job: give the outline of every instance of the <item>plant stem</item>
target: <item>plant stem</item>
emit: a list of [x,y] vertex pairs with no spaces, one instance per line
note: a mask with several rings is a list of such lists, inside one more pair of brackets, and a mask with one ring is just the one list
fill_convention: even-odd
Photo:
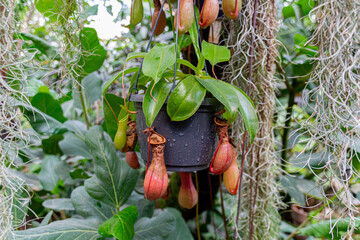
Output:
[[282,169],[285,169],[285,165],[288,160],[287,150],[288,140],[288,136],[290,128],[292,111],[293,111],[293,107],[295,103],[295,98],[296,92],[294,86],[292,86],[297,84],[295,78],[293,81],[293,85],[290,82],[285,73],[279,62],[276,62],[277,70],[284,78],[284,81],[289,93],[288,105],[286,111],[285,124],[282,139],[281,161],[281,165]]
[[221,203],[222,215],[225,231],[226,236],[226,240],[229,240],[229,236],[226,222],[226,217],[224,207],[223,199],[222,184],[222,176],[221,174],[219,178],[220,184],[220,193]]
[[[198,240],[201,240],[200,230],[199,221],[199,198],[198,196],[198,201],[196,205],[196,220],[197,234]],[[197,172],[195,172],[195,178],[197,193],[199,197],[199,184],[198,179]]]
[[215,222],[214,209],[214,202],[212,190],[211,178],[209,173],[207,173],[208,177],[209,189],[210,199],[211,209],[211,213],[212,217],[211,221],[214,229],[215,239],[217,239],[217,234]]
[[87,129],[89,129],[91,125],[90,124],[89,119],[88,121],[87,110],[85,105],[84,96],[83,98],[83,93],[80,83],[78,86],[78,91],[81,103],[83,110],[84,117]]
[[[297,234],[301,228],[303,228],[311,219],[319,214],[324,208],[328,206],[328,202],[330,201],[326,201],[317,211],[315,211],[313,215],[307,217],[307,219],[298,226],[289,236],[286,240],[289,240]],[[331,201],[335,200],[335,199],[337,196],[338,195],[334,195],[330,200]],[[342,190],[340,190],[341,193],[343,189],[344,189],[343,187]]]
[[240,176],[238,190],[239,191],[238,196],[238,204],[236,220],[235,226],[234,239],[235,240],[237,239],[238,223],[240,218],[241,204],[241,198],[242,184],[243,168],[245,160],[246,152],[244,152],[245,148],[246,139],[247,135],[247,130],[244,134],[243,145],[242,143],[242,148],[241,153],[242,151],[242,157],[240,171]]

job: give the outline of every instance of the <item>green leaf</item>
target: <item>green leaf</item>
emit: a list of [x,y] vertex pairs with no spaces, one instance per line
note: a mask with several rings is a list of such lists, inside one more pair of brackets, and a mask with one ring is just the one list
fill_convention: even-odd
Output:
[[144,52],[132,52],[128,54],[126,60],[126,62],[132,59],[139,58],[143,58],[148,54]]
[[210,43],[207,42],[203,40],[202,45],[202,52],[205,59],[209,61],[212,66],[214,66],[218,63],[220,62],[224,62],[229,60],[231,56],[230,51],[226,46],[221,46]]
[[170,232],[172,233],[165,239],[172,240],[184,240],[182,239],[190,240],[194,239],[180,211],[174,208],[166,208],[166,210],[172,214],[176,219],[176,224],[175,231]]
[[64,138],[63,140],[59,142],[59,146],[64,154],[70,156],[81,156],[85,158],[89,159],[93,158],[88,148],[83,139],[80,138],[74,134],[70,132],[68,132],[64,134]]
[[31,101],[32,106],[36,108],[42,112],[52,117],[62,123],[66,121],[66,119],[63,115],[63,112],[60,104],[48,93],[44,93],[40,92],[35,95]]
[[289,5],[291,6],[284,7],[282,10],[283,18],[286,19],[291,17],[295,17],[296,16],[295,11],[293,7],[294,6]]
[[55,167],[60,161],[58,157],[49,155],[43,159],[41,167],[41,170],[38,175],[40,182],[45,190],[50,191],[51,191],[56,187],[58,182],[60,178],[57,175],[55,171]]
[[153,215],[156,201],[150,201],[144,198],[145,199],[141,199],[135,203],[135,204],[137,208],[138,214],[138,218],[146,217],[151,218]]
[[104,203],[117,208],[117,209],[124,204],[135,187],[138,175],[137,171],[128,166],[124,158],[119,158],[113,143],[109,138],[109,136],[105,137],[103,130],[100,126],[95,126],[88,131],[85,141],[93,156],[95,161],[95,174],[92,178],[85,180],[85,186],[86,190],[91,197]]
[[136,222],[134,227],[135,229],[135,233],[134,240],[138,240],[159,239],[166,239],[171,233],[171,232],[175,230],[176,222],[176,220],[174,216],[170,213],[166,211],[163,211],[162,213],[155,217],[151,218],[147,218],[145,217],[140,219]]
[[[148,76],[145,75],[141,72],[139,76],[137,88],[140,89],[142,88],[140,87],[145,87],[146,89],[146,85],[147,83],[152,81],[152,78]],[[137,75],[137,73],[135,73],[132,77],[130,81],[131,81],[130,87],[129,90],[130,90],[135,86]],[[165,71],[163,75],[165,78],[165,76],[167,73],[167,71]],[[173,75],[173,71],[171,71],[172,73],[172,77]]]
[[197,110],[200,106],[206,94],[206,90],[199,82],[195,80],[194,76],[190,75],[179,83],[174,90],[170,96],[168,102],[167,106],[167,110],[168,114],[172,121],[182,121],[187,119],[193,115]]
[[104,48],[100,45],[96,30],[92,28],[85,27],[81,30],[80,34],[80,38],[82,53],[81,57],[78,64],[79,68],[75,71],[82,75],[91,73],[99,69],[102,65],[106,57],[106,52]]
[[71,199],[67,198],[59,198],[55,199],[51,199],[45,200],[42,204],[44,208],[46,208],[51,209],[56,211],[67,210],[67,211],[72,210],[72,211],[75,210],[73,205]]
[[[123,98],[121,98],[113,94],[105,94],[103,103],[104,119],[104,127],[106,131],[111,137],[113,140],[114,138],[118,128],[118,124],[117,120],[115,116],[118,116],[121,110],[124,103],[124,102]],[[127,104],[130,111],[135,110],[134,103],[135,102],[131,102]]]
[[237,115],[238,108],[242,117],[251,140],[253,141],[258,131],[259,127],[257,116],[252,102],[246,95],[243,91],[228,83],[208,77],[200,78],[196,77],[197,81],[210,92],[216,99],[222,103],[229,112],[231,117],[231,122],[234,121]]
[[127,69],[123,72],[122,71],[116,74],[103,85],[102,90],[102,95],[105,95],[108,89],[114,82],[120,78],[121,80],[123,73],[124,75],[124,76],[130,73],[137,72],[139,69],[139,67],[135,67]]
[[152,124],[163,105],[171,89],[173,83],[169,83],[163,80],[156,83],[155,87],[153,87],[154,83],[151,84],[148,89],[151,89],[153,86],[152,96],[156,99],[156,103],[154,100],[151,95],[151,91],[149,90],[145,93],[143,103],[143,110],[145,117],[146,121],[146,125],[150,128]]
[[192,42],[192,40],[190,36],[186,34],[183,35],[179,37],[178,48],[181,49],[182,49],[189,46]]
[[121,211],[117,214],[103,223],[99,228],[98,233],[105,237],[115,237],[120,240],[124,240],[133,239],[134,233],[135,235],[134,228],[134,224],[138,217],[138,214],[136,206],[129,206]]
[[[312,236],[317,238],[338,239],[340,240],[342,236],[341,233],[346,233],[350,224],[351,219],[350,221],[349,217],[344,219],[335,219],[322,221],[305,227],[305,228],[300,229],[300,233],[301,235],[305,235]],[[357,218],[354,221],[355,232],[353,233],[360,233],[360,222]]]
[[144,75],[150,76],[154,81],[156,83],[160,80],[164,71],[175,63],[175,46],[176,45],[173,44],[169,45],[157,45],[153,48],[150,51],[145,57],[143,63],[143,71]]
[[64,139],[63,135],[61,134],[55,134],[46,139],[42,139],[42,143],[43,151],[45,154],[55,155],[58,154],[62,155],[62,152],[59,146],[59,142]]
[[41,222],[42,223],[38,226],[42,227],[40,226],[45,226],[49,224],[50,221],[53,214],[53,211],[52,210],[48,212]]
[[[199,43],[198,32],[196,22],[195,20],[191,27],[189,31],[190,36],[195,50],[196,55],[198,60],[202,58],[203,58],[202,54],[200,50]],[[199,21],[199,11],[197,7],[195,5],[195,12],[197,16],[197,20]],[[202,69],[201,67],[200,69]]]
[[42,239],[50,240],[69,239],[84,240],[88,240],[97,239],[101,237],[97,231],[100,224],[96,219],[79,219],[72,218],[64,220],[58,221],[53,222],[48,225],[30,229],[22,231],[15,231],[14,237],[13,235],[11,239],[15,240],[44,240]]
[[[12,214],[12,223],[14,228],[20,227],[23,223],[24,218],[27,214],[29,207],[28,208],[29,203],[28,198],[29,197],[25,189],[18,189],[14,194],[11,210]],[[10,190],[6,189],[6,190],[2,192],[3,196],[5,198],[11,195],[12,194]],[[18,178],[20,179],[25,180],[24,178]],[[16,184],[20,184],[22,183],[18,183]],[[13,174],[10,172],[9,172],[9,173]],[[28,182],[25,183],[28,184]],[[11,180],[14,181],[16,180]]]
[[188,61],[183,59],[178,58],[177,61],[177,63],[184,65],[188,67],[194,71],[197,75],[199,75],[201,71],[200,72],[198,68],[197,68]]
[[24,108],[24,112],[28,119],[32,127],[37,133],[42,134],[46,134],[51,135],[58,131],[62,129],[66,129],[66,126],[65,126],[60,122],[51,116],[47,114],[42,112],[38,109],[30,105],[26,104],[22,102],[18,102],[17,105]]
[[305,206],[306,202],[305,201],[305,195],[314,196],[321,199],[323,198],[321,191],[314,181],[298,178],[300,177],[295,177],[287,176],[283,175],[285,176],[281,176],[280,181],[281,184],[285,189],[290,196],[298,203],[303,206]]
[[86,191],[84,186],[80,186],[73,190],[71,194],[71,200],[76,212],[80,215],[85,218],[97,218],[102,222],[112,217],[113,216],[113,212],[116,212],[116,209],[111,207],[92,198]]
[[[86,109],[89,109],[93,105],[96,100],[100,99],[102,95],[101,91],[101,87],[102,83],[100,76],[97,72],[94,72],[84,78],[81,83],[82,87],[81,88],[81,93],[83,97],[85,104]],[[74,102],[74,106],[82,110],[82,106],[79,94],[80,94],[79,91],[74,90],[72,95]]]
[[66,6],[64,1],[60,0],[36,0],[35,3],[36,9],[46,17],[49,17],[50,21],[56,22],[57,21],[63,21],[64,19],[65,18],[61,15],[64,14],[65,9],[69,12],[65,13],[68,15],[66,16],[70,16],[74,10],[76,6],[76,2],[69,2],[74,5],[72,5]]
[[235,92],[238,98],[239,103],[239,107],[238,108],[242,117],[251,140],[252,141],[254,140],[257,133],[259,129],[259,124],[256,111],[253,103],[249,97],[240,89],[235,86],[231,85],[231,86],[237,90]]
[[78,120],[69,120],[64,123],[64,124],[69,131],[71,131],[80,138],[83,139],[85,139],[85,135],[87,131],[86,124]]
[[31,40],[34,44],[35,48],[36,48],[41,52],[47,56],[51,58],[55,56],[56,54],[56,48],[51,45],[45,40],[35,35],[27,33],[20,33],[21,37],[22,37],[26,40]]
[[315,7],[315,3],[314,0],[298,0],[297,3],[301,8],[303,16],[308,15],[311,10]]

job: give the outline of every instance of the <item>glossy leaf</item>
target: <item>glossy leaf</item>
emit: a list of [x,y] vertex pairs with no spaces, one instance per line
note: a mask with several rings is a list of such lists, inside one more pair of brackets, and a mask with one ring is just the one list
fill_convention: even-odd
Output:
[[[251,100],[242,90],[235,86],[231,85],[232,87],[236,89],[235,94],[236,92],[239,102],[239,108],[240,114],[242,117],[251,140],[252,141],[253,141],[259,129],[259,124],[257,116],[253,102]],[[231,84],[226,83],[229,85]]]
[[144,75],[150,76],[154,81],[156,83],[160,80],[163,73],[167,68],[175,64],[175,45],[171,44],[172,45],[158,45],[151,49],[149,53],[145,56],[143,64],[143,71]]
[[120,240],[124,240],[133,239],[134,233],[135,235],[134,228],[134,224],[138,217],[138,214],[136,206],[129,206],[121,211],[117,214],[103,223],[99,228],[98,232],[103,236],[106,237],[115,237]]
[[210,43],[207,42],[203,40],[202,45],[202,52],[205,59],[209,61],[212,66],[214,66],[218,63],[220,62],[224,62],[229,60],[231,56],[230,51],[226,46],[221,46]]
[[197,78],[199,77],[195,78],[200,82],[200,84],[206,88],[216,99],[222,103],[229,112],[231,117],[231,122],[234,121],[237,115],[238,108],[244,121],[247,130],[250,137],[251,141],[253,141],[257,133],[259,126],[257,116],[253,105],[251,101],[241,90],[230,84],[223,81],[218,80],[208,77]]
[[179,83],[178,84],[170,96],[168,102],[167,106],[167,110],[168,114],[172,121],[182,121],[192,116],[197,110],[200,106],[206,94],[206,90],[199,82],[195,80],[194,76],[190,75]]
[[164,80],[157,82],[153,89],[152,94],[155,99],[156,99],[156,103],[149,92],[151,92],[149,89],[151,89],[154,83],[151,84],[148,89],[144,96],[143,105],[143,110],[145,117],[146,121],[146,125],[150,128],[157,115],[164,103],[171,89],[172,85],[172,83],[165,82]]
[[73,190],[71,194],[71,200],[77,214],[78,214],[85,218],[98,218],[99,220],[104,221],[112,217],[114,211],[115,213],[116,209],[111,207],[92,198],[86,191],[84,186],[80,186]]
[[92,178],[85,180],[85,186],[86,190],[91,197],[104,203],[117,208],[123,205],[130,195],[136,184],[137,178],[138,176],[137,171],[128,166],[124,158],[120,158],[115,149],[113,143],[107,135],[106,138],[103,131],[100,126],[95,126],[88,131],[85,141],[93,156],[95,161],[95,174]]
[[84,240],[97,239],[101,237],[98,233],[98,228],[100,224],[98,220],[94,219],[81,219],[69,218],[71,219],[62,220],[53,222],[48,225],[30,229],[22,231],[16,231],[14,235],[9,239],[16,240],[41,240],[45,239],[48,240],[69,239]]
[[170,213],[166,211],[163,211],[162,213],[155,217],[151,218],[147,218],[145,217],[140,219],[136,222],[134,227],[135,229],[135,233],[134,240],[138,240],[157,239],[166,239],[171,233],[175,228],[176,224],[176,220],[174,216]]
[[[197,24],[198,24],[195,20],[191,27],[189,31],[190,35],[195,51],[197,58],[198,59],[203,58],[202,54],[200,50],[198,34]],[[195,5],[195,12],[197,16],[197,20],[199,21],[199,11],[197,7]]]
[[177,63],[181,64],[188,67],[193,70],[196,74],[199,74],[200,72],[198,68],[197,68],[188,61],[183,59],[178,58],[177,61]]
[[202,79],[197,77],[196,79],[219,101],[223,104],[228,111],[229,111],[231,118],[232,121],[236,118],[237,114],[238,102],[237,97],[233,90],[224,83],[226,82],[216,80],[211,78]]

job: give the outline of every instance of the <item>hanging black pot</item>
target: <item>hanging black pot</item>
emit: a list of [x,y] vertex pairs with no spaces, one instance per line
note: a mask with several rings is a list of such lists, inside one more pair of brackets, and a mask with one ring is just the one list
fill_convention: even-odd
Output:
[[[164,136],[167,140],[165,147],[165,162],[167,170],[178,172],[189,172],[207,169],[214,153],[215,148],[216,134],[214,120],[214,115],[219,109],[219,103],[214,99],[206,98],[196,113],[187,120],[178,122],[171,121],[166,111],[166,102],[155,119],[152,126],[155,127],[155,131]],[[134,101],[135,107],[137,111],[136,121],[141,157],[146,162],[148,158],[148,148],[147,135],[141,132],[147,128],[145,118],[142,108],[143,95],[132,95],[131,101]],[[152,154],[150,151],[150,162],[152,158]]]

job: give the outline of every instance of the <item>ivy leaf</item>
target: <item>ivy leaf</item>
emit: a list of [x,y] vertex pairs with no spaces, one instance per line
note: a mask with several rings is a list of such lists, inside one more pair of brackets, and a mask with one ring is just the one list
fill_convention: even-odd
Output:
[[174,216],[170,213],[166,211],[163,211],[162,213],[157,216],[152,218],[148,218],[144,217],[140,219],[136,222],[134,227],[135,229],[135,233],[134,240],[160,239],[166,239],[171,233],[175,228],[176,224],[176,220]]
[[124,204],[135,187],[138,175],[137,171],[128,166],[124,158],[124,154],[121,158],[117,153],[115,147],[109,136],[105,136],[101,126],[95,126],[90,129],[86,135],[85,141],[92,154],[95,161],[95,175],[85,181],[85,188],[89,195],[95,199],[118,209],[118,208]]
[[98,233],[105,237],[115,237],[120,240],[124,240],[133,239],[134,233],[135,235],[134,228],[134,224],[138,217],[138,214],[136,206],[129,206],[121,211],[117,214],[103,223],[99,228]]
[[224,62],[229,60],[231,56],[230,51],[226,46],[221,46],[210,43],[207,42],[203,40],[202,45],[202,52],[205,59],[209,61],[212,66],[214,66],[218,63],[220,62]]
[[100,224],[98,220],[94,219],[79,219],[71,218],[65,220],[57,221],[53,222],[48,225],[30,229],[22,231],[16,231],[14,235],[9,239],[16,240],[40,240],[45,239],[47,240],[70,239],[84,240],[97,239],[101,237],[98,233],[98,228]]
[[143,63],[143,71],[144,75],[150,76],[154,81],[156,83],[160,80],[163,73],[167,68],[175,64],[175,46],[176,45],[172,44],[170,45],[158,45],[151,49],[149,53],[145,56]]

